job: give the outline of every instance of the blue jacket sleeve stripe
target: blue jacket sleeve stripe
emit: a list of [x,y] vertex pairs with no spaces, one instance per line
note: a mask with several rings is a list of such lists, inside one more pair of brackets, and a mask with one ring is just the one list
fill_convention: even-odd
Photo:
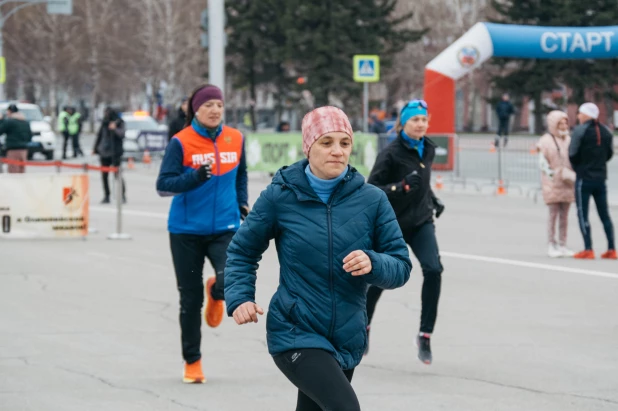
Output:
[[403,286],[409,279],[412,267],[407,246],[405,242],[394,212],[385,194],[381,192],[381,199],[378,211],[378,217],[376,223],[376,230],[374,244],[375,251],[371,250],[364,250],[371,260],[372,264],[372,272],[364,277],[367,282],[384,289],[393,289]]
[[172,138],[165,151],[156,185],[156,189],[160,196],[171,196],[187,192],[196,188],[201,184],[197,176],[197,169],[187,173],[183,164],[184,153],[183,148],[180,142],[177,138]]

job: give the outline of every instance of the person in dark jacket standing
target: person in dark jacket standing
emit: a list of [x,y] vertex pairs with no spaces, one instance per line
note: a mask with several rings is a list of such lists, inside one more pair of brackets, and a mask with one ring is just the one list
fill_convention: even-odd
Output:
[[360,363],[367,342],[365,305],[367,284],[389,289],[400,287],[408,281],[411,268],[408,252],[391,206],[383,192],[365,183],[364,177],[347,164],[353,145],[353,132],[347,117],[339,108],[321,107],[307,114],[302,121],[303,149],[307,159],[279,170],[270,185],[262,192],[253,209],[231,242],[225,272],[225,291],[228,315],[233,317],[237,324],[255,323],[265,311],[255,302],[256,264],[274,237],[280,264],[279,286],[270,303],[266,324],[268,349],[280,371],[298,388],[297,411],[322,410],[357,411],[361,407],[350,383],[356,366]]
[[186,122],[188,106],[188,98],[183,98],[180,106],[178,110],[177,115],[170,123],[168,129],[168,142],[179,132],[187,126]]
[[595,255],[592,246],[590,226],[588,217],[590,196],[594,198],[599,216],[603,224],[608,243],[608,251],[600,256],[605,259],[618,259],[616,250],[613,224],[609,212],[606,181],[607,177],[607,162],[613,157],[613,134],[603,125],[598,122],[599,108],[593,103],[584,103],[579,109],[578,118],[580,125],[573,130],[571,143],[569,149],[569,155],[571,163],[576,174],[576,200],[578,211],[578,218],[586,249],[573,256],[578,259],[594,259]]
[[[419,348],[418,358],[424,363],[431,364],[432,358],[430,339],[436,322],[441,285],[441,276],[443,269],[440,258],[433,219],[434,211],[439,218],[445,207],[430,188],[431,170],[435,154],[435,144],[425,134],[428,128],[428,110],[426,102],[422,100],[411,100],[401,111],[396,128],[398,135],[396,139],[379,153],[367,183],[377,186],[385,192],[394,210],[405,240],[419,261],[423,272],[422,305],[420,331],[416,341]],[[383,290],[378,286],[373,286],[368,289],[367,312],[370,324],[378,300]]]
[[[18,109],[16,105],[12,104],[7,108],[6,117],[0,119],[0,135],[6,134],[5,145],[6,155],[7,159],[24,162],[27,160],[28,144],[32,138],[32,134],[29,123]],[[25,165],[20,165],[8,164],[8,173],[25,173]]]
[[504,142],[503,147],[506,147],[508,143],[509,127],[510,119],[511,115],[515,113],[514,108],[510,101],[510,96],[506,93],[502,95],[502,100],[497,104],[496,109],[496,113],[498,118],[499,124],[497,135],[495,142],[495,146],[498,147],[500,140],[500,138],[504,137]]
[[[97,134],[93,152],[100,156],[101,167],[120,167],[123,151],[123,141],[125,134],[125,128],[123,120],[119,117],[116,111],[111,108],[107,108],[100,128]],[[101,204],[110,204],[109,172],[102,172],[102,177],[104,192],[104,198]],[[126,202],[126,187],[124,179],[121,180],[122,188],[123,201]],[[118,176],[116,172],[115,176],[116,180]]]
[[[243,136],[238,130],[222,124],[224,105],[222,91],[214,85],[205,85],[198,88],[188,101],[187,126],[175,135],[167,146],[156,185],[157,190],[161,196],[174,196],[169,213],[168,224],[172,257],[180,296],[180,316],[182,353],[185,363],[183,381],[187,383],[202,383],[206,381],[201,364],[201,309],[203,305],[205,291],[208,299],[204,317],[210,328],[219,326],[224,316],[224,273],[227,248],[241,221],[249,213],[247,185],[247,172]],[[215,276],[209,278],[204,288],[203,273],[205,258],[208,258],[215,271]]]

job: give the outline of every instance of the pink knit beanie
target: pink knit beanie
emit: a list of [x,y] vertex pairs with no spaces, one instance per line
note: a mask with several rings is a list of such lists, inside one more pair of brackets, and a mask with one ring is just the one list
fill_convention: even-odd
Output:
[[305,115],[302,122],[303,150],[304,154],[309,158],[309,153],[312,146],[318,139],[328,133],[335,132],[342,132],[348,134],[353,141],[353,130],[346,114],[339,108],[331,106],[324,106],[313,110]]

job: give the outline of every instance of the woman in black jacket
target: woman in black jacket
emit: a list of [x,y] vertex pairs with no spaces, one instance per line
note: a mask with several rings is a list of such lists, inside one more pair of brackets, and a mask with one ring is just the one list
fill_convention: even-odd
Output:
[[185,128],[189,124],[186,124],[188,107],[188,98],[182,98],[181,104],[178,110],[177,115],[170,123],[168,129],[168,142],[179,132]]
[[[398,138],[380,152],[367,182],[384,190],[394,210],[405,240],[421,264],[424,278],[422,290],[422,305],[420,331],[416,341],[419,348],[418,358],[425,364],[431,364],[432,358],[430,339],[435,324],[440,293],[442,266],[435,234],[433,218],[434,209],[438,218],[444,210],[444,205],[433,193],[430,186],[432,165],[435,154],[435,144],[425,134],[428,128],[429,117],[426,102],[422,100],[411,100],[401,111],[396,127]],[[378,300],[383,290],[375,286],[371,286],[368,291],[367,300],[367,316],[370,324]]]

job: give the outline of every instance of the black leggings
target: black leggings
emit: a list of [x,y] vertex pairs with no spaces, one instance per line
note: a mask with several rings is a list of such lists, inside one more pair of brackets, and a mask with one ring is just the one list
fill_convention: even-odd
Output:
[[339,364],[329,352],[319,349],[297,349],[273,356],[274,362],[286,377],[299,389],[296,411],[360,411],[360,406],[356,395],[351,385],[354,369],[348,370],[342,370]]
[[[101,166],[106,167],[119,167],[121,163],[121,157],[117,156],[112,157],[100,157]],[[109,173],[107,172],[101,172],[102,179],[105,198],[110,198]],[[123,198],[125,197],[126,191],[126,187],[125,182],[123,177],[122,182],[122,188]],[[114,178],[117,179],[118,175],[117,173],[114,173]]]
[[576,198],[578,210],[578,218],[580,227],[584,240],[586,250],[592,250],[592,242],[590,226],[588,217],[589,213],[589,205],[590,197],[594,198],[598,214],[602,222],[607,238],[609,250],[615,249],[615,244],[613,224],[609,212],[606,182],[603,180],[595,181],[578,179],[576,183]]
[[206,256],[215,270],[216,282],[211,291],[213,299],[224,300],[224,287],[223,278],[226,261],[226,252],[234,233],[228,232],[223,234],[206,236],[187,234],[170,234],[170,244],[180,298],[180,321],[183,359],[188,363],[193,363],[201,358],[201,325],[202,321],[201,311],[204,301],[204,293],[203,270]]
[[499,123],[498,132],[497,131],[498,136],[504,136],[508,138],[509,132],[509,118],[505,118],[507,119],[499,119]]
[[[414,254],[420,262],[424,278],[421,297],[421,315],[420,332],[432,334],[434,329],[437,317],[439,300],[441,289],[441,275],[443,271],[433,222],[428,222],[415,229],[404,232],[404,239],[410,246]],[[367,296],[367,309],[368,321],[371,322],[377,302],[383,290],[375,286],[371,286],[368,291]]]

